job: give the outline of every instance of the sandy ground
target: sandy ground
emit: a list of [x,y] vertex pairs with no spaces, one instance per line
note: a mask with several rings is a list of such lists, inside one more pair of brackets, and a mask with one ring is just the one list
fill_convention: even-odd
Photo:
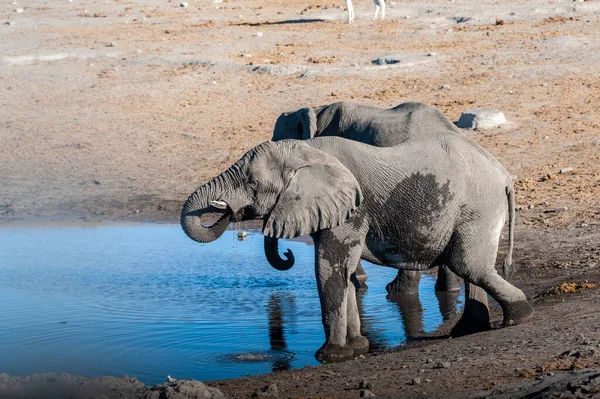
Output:
[[[550,372],[599,366],[600,322],[600,295],[596,288],[554,296],[540,295],[563,282],[600,283],[600,1],[551,0],[445,0],[389,2],[387,20],[371,22],[372,4],[364,0],[354,2],[358,20],[348,26],[342,1],[231,0],[218,3],[191,0],[186,8],[177,1],[76,0],[55,2],[18,0],[0,5],[0,222],[29,219],[177,221],[181,204],[196,187],[221,172],[253,146],[270,138],[274,122],[280,112],[346,100],[386,107],[406,101],[422,101],[437,106],[455,121],[463,110],[489,106],[503,110],[509,122],[499,129],[466,132],[497,157],[514,176],[519,210],[515,259],[520,269],[514,280],[532,299],[537,312],[532,323],[458,339],[425,339],[399,351],[344,363],[237,381],[211,383],[230,397],[250,395],[270,383],[276,384],[282,397],[358,397],[361,379],[372,381],[372,392],[384,397],[465,397],[533,380]],[[383,67],[371,63],[383,56],[397,57],[401,62]],[[451,362],[451,367],[434,368],[438,362]],[[573,171],[561,175],[558,170],[569,167]]]

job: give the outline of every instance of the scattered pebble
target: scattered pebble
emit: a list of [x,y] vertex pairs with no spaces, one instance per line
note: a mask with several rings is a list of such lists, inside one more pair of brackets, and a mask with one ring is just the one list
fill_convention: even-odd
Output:
[[373,384],[369,381],[366,379],[362,379],[359,383],[359,389],[371,389],[373,386]]
[[188,6],[188,3],[186,2],[181,2],[180,5],[180,7],[185,8],[189,7]]
[[173,378],[169,375],[167,375],[167,381],[170,382],[174,382],[178,380],[174,378]]
[[430,364],[428,363],[433,363],[433,359],[429,358],[426,360],[426,363]]
[[445,84],[441,86],[441,89],[446,89],[446,90],[450,89],[451,86],[447,84]]
[[422,381],[421,378],[417,377],[412,379],[412,385],[420,385]]
[[458,127],[470,129],[489,129],[497,127],[507,122],[503,112],[502,112],[494,108],[480,108],[476,109],[468,110],[462,113],[457,123]]
[[428,51],[427,56],[433,57],[436,56],[436,53],[434,52],[429,52]]
[[372,392],[369,390],[365,389],[360,391],[360,397],[376,397],[376,395]]
[[252,57],[252,54],[244,53],[240,54],[240,57],[244,57],[248,58]]
[[278,389],[276,385],[271,383],[256,392],[254,396],[257,397],[277,397],[279,396]]
[[544,140],[548,140],[550,137],[551,136],[547,136],[547,135],[543,137]]
[[4,25],[14,25],[15,23],[15,21],[8,21],[4,22]]
[[437,369],[442,368],[450,368],[452,364],[449,362],[439,362],[433,367]]
[[263,35],[263,32],[259,32],[261,31],[257,32],[256,32],[255,36],[260,37],[264,36]]
[[23,13],[24,11],[24,9],[22,8],[18,8],[14,10],[14,12],[19,13]]
[[107,47],[115,47],[118,45],[114,42],[109,42],[111,43],[107,44]]
[[564,167],[566,168],[561,168],[559,172],[559,174],[565,174],[573,171],[575,169],[571,167]]

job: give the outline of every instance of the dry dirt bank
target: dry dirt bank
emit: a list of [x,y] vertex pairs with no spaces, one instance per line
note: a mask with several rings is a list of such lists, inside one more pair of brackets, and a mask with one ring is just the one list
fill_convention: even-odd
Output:
[[[458,339],[437,339],[414,343],[397,353],[383,354],[340,364],[236,381],[213,383],[229,396],[246,396],[270,382],[277,384],[282,397],[358,397],[358,384],[364,377],[373,383],[372,391],[383,397],[457,397],[472,396],[509,384],[528,382],[547,371],[598,365],[600,299],[597,288],[558,296],[535,296],[563,282],[599,282],[600,170],[600,5],[599,1],[507,0],[502,2],[471,0],[390,1],[387,21],[371,23],[372,3],[356,0],[357,22],[348,26],[341,1],[306,0],[300,4],[281,0],[191,1],[186,9],[176,1],[134,0],[78,0],[58,2],[17,2],[1,6],[0,16],[0,48],[0,222],[27,218],[177,221],[180,205],[192,190],[230,165],[252,146],[269,139],[275,118],[283,111],[345,100],[387,107],[406,101],[422,101],[435,105],[456,121],[464,109],[492,106],[504,111],[510,123],[499,129],[469,133],[500,160],[515,177],[519,209],[516,257],[521,269],[514,279],[533,298],[537,314],[529,324]],[[382,56],[395,56],[402,62],[381,68],[370,62]],[[439,361],[452,363],[450,368],[433,368]],[[573,167],[573,173],[557,174],[564,167]],[[422,384],[409,384],[417,376]]]

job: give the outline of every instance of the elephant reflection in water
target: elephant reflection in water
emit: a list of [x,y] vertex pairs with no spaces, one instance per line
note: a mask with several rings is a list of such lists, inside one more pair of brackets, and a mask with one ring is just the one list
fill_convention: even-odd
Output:
[[[389,283],[386,288],[388,291],[387,299],[396,304],[401,316],[407,340],[418,338],[423,336],[424,328],[423,308],[419,298],[419,292],[418,287],[421,276],[421,272],[410,272],[406,274],[407,279],[397,279],[393,283],[402,285],[403,290],[396,290],[397,286],[392,287]],[[437,282],[435,292],[443,324],[450,321],[455,321],[457,314],[457,303],[460,292],[460,284],[458,290],[449,291],[437,289]],[[377,333],[377,329],[369,323],[368,318],[365,317],[362,302],[364,291],[357,292],[357,303],[361,319],[362,331],[371,343],[370,351],[380,349],[376,342],[382,342],[383,340],[376,337]],[[417,273],[420,275],[415,276],[409,275],[411,273]]]
[[[273,351],[282,352],[283,356],[275,358],[271,368],[273,372],[286,370],[290,370],[290,361],[291,359],[288,355],[284,334],[284,324],[283,317],[284,313],[282,309],[282,296],[278,293],[272,293],[267,306],[268,314],[268,324],[270,348]],[[290,304],[291,309],[287,309],[291,314],[295,313],[295,304],[294,297],[290,295],[291,296],[283,298],[284,301]]]

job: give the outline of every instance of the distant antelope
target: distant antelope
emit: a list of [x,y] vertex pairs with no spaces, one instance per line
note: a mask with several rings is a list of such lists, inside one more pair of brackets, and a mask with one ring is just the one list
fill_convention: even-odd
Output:
[[[382,21],[385,17],[385,0],[373,0],[374,3],[376,8],[375,7],[375,12],[373,18],[373,20],[375,20],[379,14],[380,9],[381,11],[381,19]],[[354,19],[355,18],[354,11],[352,3],[352,0],[346,0],[347,7],[348,11],[348,23],[351,23]]]

